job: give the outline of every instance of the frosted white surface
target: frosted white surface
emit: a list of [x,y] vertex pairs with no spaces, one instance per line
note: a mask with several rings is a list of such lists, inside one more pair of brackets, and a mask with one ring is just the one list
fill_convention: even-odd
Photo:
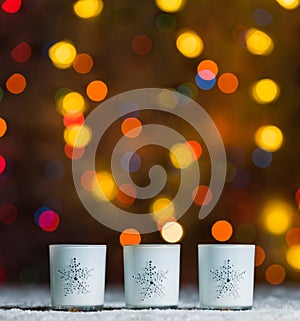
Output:
[[95,312],[64,312],[51,310],[49,289],[45,288],[30,288],[8,287],[0,288],[0,320],[26,320],[41,321],[46,320],[52,321],[69,320],[75,321],[79,320],[98,321],[128,320],[159,321],[163,320],[170,321],[195,321],[193,320],[210,321],[226,320],[235,321],[271,321],[276,320],[285,321],[300,320],[300,283],[299,286],[280,286],[256,287],[254,301],[253,309],[248,311],[211,311],[198,309],[198,295],[197,288],[185,288],[181,290],[180,304],[178,309],[171,309],[163,310],[155,309],[133,310],[125,309],[124,302],[124,295],[122,289],[110,288],[106,290],[104,310]]

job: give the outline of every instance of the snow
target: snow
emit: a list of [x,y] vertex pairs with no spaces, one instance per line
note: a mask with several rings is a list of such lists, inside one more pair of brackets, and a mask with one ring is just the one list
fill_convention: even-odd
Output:
[[174,321],[180,320],[191,321],[210,321],[227,320],[233,321],[237,320],[250,321],[286,321],[300,320],[300,286],[290,285],[292,286],[257,286],[255,292],[253,309],[246,311],[216,311],[200,310],[198,307],[198,293],[197,288],[189,287],[185,287],[181,290],[180,301],[179,305],[177,309],[152,309],[134,310],[126,309],[124,303],[124,294],[122,288],[107,288],[105,296],[105,304],[103,310],[91,312],[75,312],[53,311],[50,306],[50,298],[49,289],[45,287],[4,287],[0,288],[0,320],[8,320],[51,321],[70,320],[75,321],[79,320],[98,321],[130,320],[156,321],[167,320]]

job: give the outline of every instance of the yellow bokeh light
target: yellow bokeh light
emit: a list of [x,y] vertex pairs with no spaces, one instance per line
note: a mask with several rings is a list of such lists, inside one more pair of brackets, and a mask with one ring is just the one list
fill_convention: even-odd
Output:
[[183,233],[183,229],[181,225],[177,222],[167,222],[163,227],[161,231],[161,234],[164,240],[169,243],[175,243],[182,239]]
[[78,148],[82,148],[86,146],[89,142],[91,138],[91,131],[89,127],[85,125],[74,125],[67,127],[64,132],[64,138],[67,144],[73,147]]
[[292,268],[300,270],[300,245],[296,245],[291,247],[287,250],[286,257],[288,263]]
[[278,127],[271,125],[267,126],[263,126],[258,129],[255,134],[255,141],[257,145],[257,146],[270,152],[273,152],[278,150],[281,146],[283,142],[283,135],[281,131]]
[[274,47],[274,45],[272,39],[265,33],[255,28],[249,28],[245,34],[246,46],[249,52],[255,55],[269,55],[272,51]]
[[157,199],[156,199],[151,206],[151,209],[152,215],[155,221],[163,221],[174,216],[174,212],[175,212],[174,206],[172,202],[169,198],[165,197],[161,197]]
[[193,151],[187,144],[179,143],[172,146],[169,152],[170,159],[174,167],[181,169],[187,168],[188,167],[195,161],[195,157]]
[[267,104],[275,101],[279,96],[280,92],[280,88],[276,82],[270,79],[266,78],[262,79],[255,83],[253,87],[252,88],[252,96],[257,103],[262,104]]
[[173,13],[178,11],[184,7],[186,0],[156,0],[156,4],[159,9],[166,12]]
[[86,19],[98,16],[102,11],[104,6],[102,0],[78,0],[74,5],[74,11],[78,17],[85,19]]
[[83,113],[85,110],[85,101],[82,95],[77,92],[70,92],[63,96],[61,106],[62,104],[61,113],[64,115],[68,113]]
[[75,47],[69,42],[63,41],[56,43],[50,47],[49,52],[49,56],[52,62],[56,67],[61,69],[65,69],[71,66],[77,54]]
[[291,206],[285,202],[281,200],[271,200],[265,207],[262,214],[264,226],[270,233],[278,235],[285,233],[290,226],[292,222],[292,214],[293,212]]
[[288,10],[291,10],[297,8],[299,6],[300,2],[299,0],[276,0],[282,7]]
[[190,58],[194,58],[199,56],[202,52],[204,47],[202,39],[200,38],[196,32],[192,31],[186,31],[182,33],[181,33],[177,39],[176,42],[177,49],[186,57]]
[[96,177],[93,181],[92,186],[92,194],[97,198],[103,201],[110,201],[114,199],[116,195],[117,191],[117,187],[113,178],[112,174],[106,171],[101,171],[103,172],[97,172]]

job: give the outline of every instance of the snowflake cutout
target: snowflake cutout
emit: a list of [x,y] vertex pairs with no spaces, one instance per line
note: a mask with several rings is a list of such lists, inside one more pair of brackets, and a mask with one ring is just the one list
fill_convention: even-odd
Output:
[[86,294],[90,293],[89,286],[87,280],[92,277],[92,273],[95,269],[89,269],[86,267],[81,267],[81,263],[76,258],[72,258],[70,264],[62,270],[58,270],[60,277],[64,282],[65,287],[64,288],[65,292],[65,296],[75,293],[80,294],[86,295]]
[[164,271],[156,269],[158,268],[154,265],[153,265],[152,261],[147,261],[145,267],[141,273],[137,273],[137,275],[132,276],[136,283],[141,285],[142,290],[140,293],[142,297],[142,301],[144,301],[155,296],[161,297],[165,296],[164,289],[163,285],[165,280],[167,279],[168,270]]
[[224,265],[214,270],[210,270],[210,271],[213,275],[212,279],[217,281],[218,282],[217,289],[217,297],[218,299],[223,297],[226,295],[233,296],[235,300],[236,299],[240,297],[239,292],[239,282],[243,279],[246,272],[247,271],[243,271],[235,270],[233,264],[231,264],[230,259],[228,259],[224,261]]

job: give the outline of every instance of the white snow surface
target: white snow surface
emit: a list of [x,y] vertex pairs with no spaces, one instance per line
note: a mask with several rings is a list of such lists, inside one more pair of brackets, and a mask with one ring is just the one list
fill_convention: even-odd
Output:
[[225,311],[203,310],[199,310],[198,295],[197,288],[191,287],[185,287],[181,290],[179,307],[175,309],[148,309],[134,310],[125,308],[123,288],[106,288],[104,309],[100,311],[88,312],[79,312],[57,311],[52,310],[50,304],[50,295],[48,287],[0,287],[0,321],[4,320],[55,321],[68,320],[76,321],[81,320],[96,321],[119,321],[124,320],[159,321],[163,320],[176,321],[216,321],[221,320],[236,321],[286,321],[300,321],[300,283],[299,285],[281,286],[257,286],[255,291],[254,300],[254,305],[252,310],[242,311]]

